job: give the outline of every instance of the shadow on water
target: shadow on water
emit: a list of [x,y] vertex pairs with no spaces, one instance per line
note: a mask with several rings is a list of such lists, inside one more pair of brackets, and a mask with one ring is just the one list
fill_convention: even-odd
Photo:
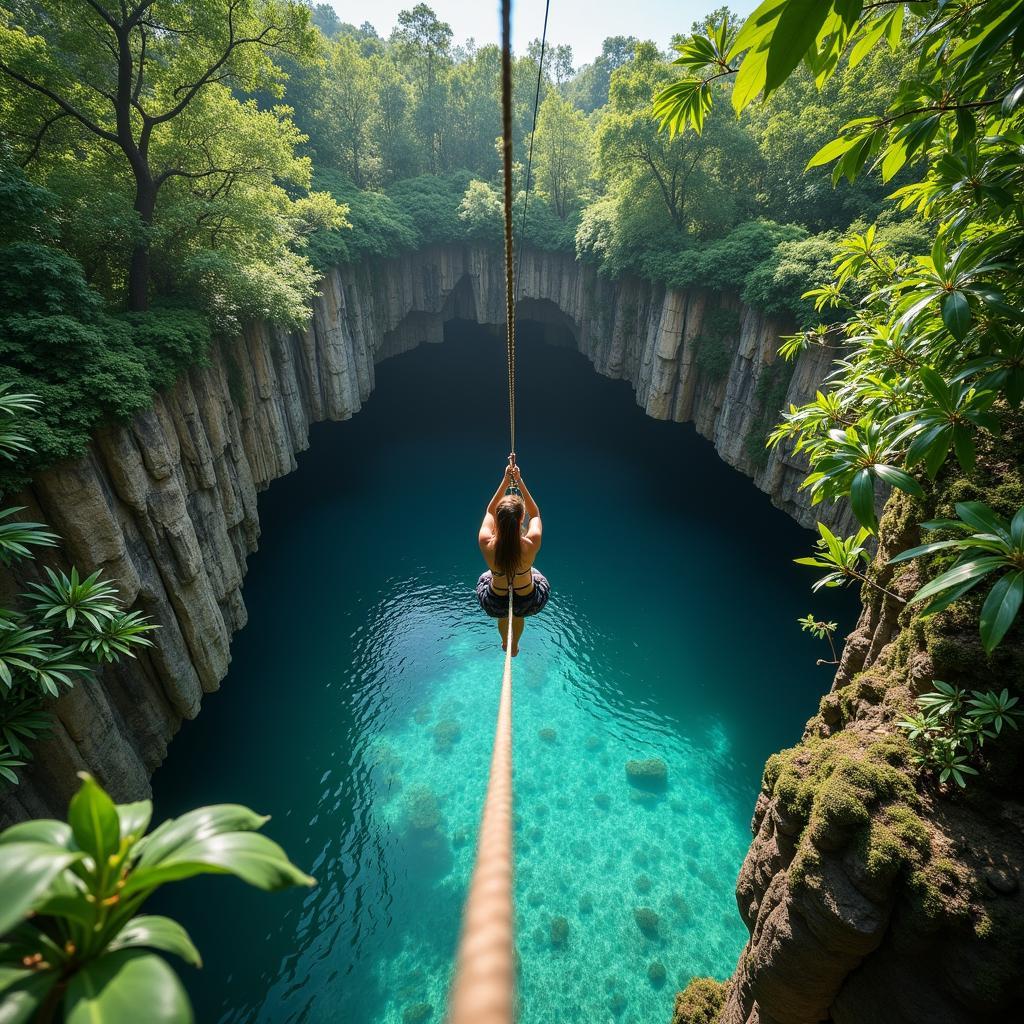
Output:
[[[501,670],[496,630],[478,611],[471,588],[481,567],[474,540],[483,505],[500,477],[507,446],[504,344],[474,324],[452,323],[444,346],[426,346],[377,367],[377,389],[353,421],[315,426],[296,473],[275,483],[260,499],[263,540],[245,583],[250,622],[234,641],[231,672],[196,721],[185,724],[153,781],[158,818],[213,802],[245,802],[273,816],[266,831],[319,880],[316,890],[264,896],[223,878],[197,879],[167,890],[152,909],[181,918],[204,954],[203,972],[183,971],[201,1021],[439,1023],[484,786]],[[540,343],[526,322],[518,356],[520,461],[545,514],[546,540],[539,564],[555,586],[550,608],[529,623],[516,669],[517,896],[524,1024],[615,1014],[623,1020],[667,1018],[671,988],[692,973],[729,971],[745,937],[732,896],[763,761],[775,749],[795,742],[830,678],[813,664],[820,651],[793,621],[809,609],[852,626],[850,594],[811,599],[808,578],[790,560],[806,551],[811,538],[721,460],[690,426],[651,421],[636,407],[629,384],[599,378],[576,351]],[[623,766],[633,758],[661,760],[668,778],[633,785]]]

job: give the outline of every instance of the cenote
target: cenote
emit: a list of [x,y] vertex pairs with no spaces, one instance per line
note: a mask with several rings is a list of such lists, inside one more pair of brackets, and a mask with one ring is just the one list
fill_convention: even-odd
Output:
[[[478,326],[455,322],[442,346],[425,346],[378,366],[376,391],[354,420],[317,426],[297,471],[261,496],[262,541],[245,582],[249,624],[234,640],[231,673],[174,741],[154,781],[157,818],[210,802],[243,802],[273,816],[266,829],[320,884],[257,900],[241,885],[214,878],[190,880],[162,898],[203,950],[205,970],[184,972],[200,1021],[385,1023],[441,1022],[487,772],[501,673],[496,629],[477,607],[472,588],[481,567],[475,535],[484,506],[501,476],[507,436],[503,344]],[[670,1016],[672,992],[695,975],[729,976],[746,937],[733,896],[764,759],[795,741],[832,675],[814,662],[824,652],[794,622],[810,608],[809,577],[791,559],[806,552],[809,536],[739,474],[725,466],[691,426],[650,421],[636,405],[628,384],[601,379],[573,349],[545,344],[525,324],[518,367],[520,463],[545,516],[545,543],[538,565],[552,579],[553,600],[527,627],[515,671],[516,900],[521,1024],[578,1020],[664,1021]],[[668,764],[668,787],[654,792],[629,784],[626,761],[649,757]],[[834,593],[814,610],[852,626],[852,601]]]

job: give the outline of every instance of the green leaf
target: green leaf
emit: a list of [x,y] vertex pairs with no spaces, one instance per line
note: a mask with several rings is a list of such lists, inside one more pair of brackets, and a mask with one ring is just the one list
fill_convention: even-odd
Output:
[[906,550],[889,560],[887,564],[894,564],[932,553],[936,551],[959,546],[960,540],[944,540],[923,545]]
[[855,145],[859,140],[858,136],[841,137],[831,141],[818,150],[807,163],[805,170],[829,163],[843,155]]
[[995,569],[1005,565],[1005,560],[1000,557],[988,556],[966,562],[947,571],[921,588],[911,599],[909,604],[915,604],[948,589],[959,586],[973,580],[979,580]]
[[69,848],[71,840],[71,829],[66,823],[51,819],[33,819],[10,826],[0,834],[0,845],[10,842],[40,842],[50,844],[58,847]]
[[859,523],[873,532],[877,529],[877,520],[874,507],[875,497],[874,483],[872,475],[867,468],[863,468],[855,474],[852,481],[850,495],[851,507]]
[[987,653],[991,653],[1001,641],[1017,616],[1024,594],[1024,570],[1007,573],[994,584],[983,606],[980,621],[980,629],[983,645]]
[[33,1019],[47,995],[60,978],[60,972],[56,970],[44,971],[31,970],[0,964],[0,1024],[26,1024]]
[[88,964],[72,976],[65,998],[65,1024],[139,1024],[143,1007],[146,1024],[192,1024],[194,1017],[188,997],[173,969],[159,956],[133,949],[114,951]]
[[139,915],[129,921],[110,944],[110,950],[133,947],[148,947],[175,954],[193,966],[202,967],[200,955],[185,929],[177,922],[168,917],[156,915]]
[[125,804],[116,805],[121,837],[135,836],[137,840],[143,836],[149,824],[152,814],[152,802],[148,800]]
[[903,491],[915,497],[924,498],[924,492],[920,485],[914,478],[904,471],[888,464],[876,464],[874,468],[876,475],[886,483]]
[[968,502],[955,503],[955,509],[958,517],[980,532],[996,534],[1009,542],[1009,534],[1005,524],[988,506],[981,502],[972,501]]
[[963,340],[969,330],[971,322],[971,311],[969,302],[964,292],[957,290],[948,293],[942,303],[942,315],[944,324],[957,340]]
[[258,830],[269,820],[267,816],[260,815],[245,806],[233,804],[222,804],[198,808],[175,819],[166,820],[136,847],[140,852],[139,867],[153,865],[170,855],[187,843],[228,832]]
[[295,885],[313,886],[315,881],[292,864],[279,846],[267,837],[249,832],[228,832],[185,843],[155,864],[137,868],[131,874],[122,892],[124,897],[153,888],[164,883],[208,873],[219,874],[232,874],[251,885],[267,891],[279,890]]
[[819,31],[830,11],[831,5],[820,0],[788,0],[780,13],[777,25],[769,38],[764,91],[766,98],[786,80],[814,44]]
[[120,822],[115,804],[90,775],[81,772],[82,786],[70,801],[68,816],[74,838],[79,848],[90,854],[98,864],[105,862],[111,855],[117,853],[120,843]]
[[972,433],[969,428],[957,424],[953,429],[953,446],[958,462],[966,474],[973,470],[976,459],[976,447]]
[[45,895],[56,877],[71,864],[83,858],[83,853],[67,850],[44,842],[23,841],[5,843],[0,852],[0,935],[4,934],[16,925]]

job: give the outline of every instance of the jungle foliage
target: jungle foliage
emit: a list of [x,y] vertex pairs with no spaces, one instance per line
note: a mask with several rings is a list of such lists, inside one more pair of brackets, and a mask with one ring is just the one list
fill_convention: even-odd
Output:
[[[19,783],[19,772],[34,755],[36,743],[50,734],[52,725],[51,704],[62,692],[85,680],[94,668],[133,655],[136,648],[152,645],[147,635],[155,628],[141,612],[124,610],[113,585],[98,570],[83,578],[73,566],[68,574],[47,567],[41,581],[31,583],[16,608],[0,608],[0,788]],[[16,506],[0,509],[0,564],[6,567],[33,560],[38,550],[54,547],[60,539],[43,525],[19,517],[26,509]],[[0,385],[0,455],[6,458],[31,450],[31,442],[21,431],[22,423],[41,405],[38,397],[11,391],[7,385]]]
[[36,819],[17,824],[0,833],[0,989],[5,1022],[65,1020],[69,1024],[134,1024],[143,1019],[150,1024],[190,1024],[194,1019],[189,997],[173,969],[159,953],[171,953],[193,967],[201,966],[200,954],[184,928],[170,917],[138,913],[147,899],[164,884],[205,874],[230,875],[267,892],[316,882],[293,865],[279,845],[258,832],[268,819],[243,806],[227,804],[203,807],[165,821],[147,834],[152,813],[151,801],[116,805],[91,776],[82,773],[82,786],[70,802],[67,821]]
[[[788,359],[815,344],[838,350],[833,371],[814,401],[788,410],[769,443],[790,444],[809,459],[811,471],[804,482],[814,502],[847,500],[862,529],[856,537],[836,538],[822,525],[818,553],[803,562],[829,570],[817,585],[834,586],[863,576],[864,540],[878,529],[877,509],[891,487],[923,500],[935,481],[974,476],[979,456],[1018,423],[1024,398],[1024,283],[1019,259],[1024,218],[1020,204],[1024,134],[1024,1],[878,3],[772,0],[761,5],[738,29],[727,17],[676,44],[684,76],[662,90],[654,106],[669,136],[708,130],[722,80],[731,81],[731,104],[740,115],[759,95],[769,100],[801,65],[824,88],[842,66],[855,67],[881,48],[909,55],[902,82],[884,110],[851,118],[808,159],[808,169],[831,165],[833,184],[874,176],[889,187],[910,167],[916,179],[895,187],[889,201],[929,238],[914,254],[896,251],[874,224],[838,240],[830,273],[805,294],[827,321],[786,340],[782,350]],[[988,589],[977,620],[983,651],[990,656],[1014,626],[1024,597],[1024,509],[957,501],[956,517],[919,524],[940,538],[896,554],[891,564],[927,558],[926,581],[908,602],[922,618],[940,613],[982,584]],[[919,698],[920,715],[903,723],[921,750],[922,764],[963,787],[976,748],[1015,718],[1017,697],[975,691],[970,699],[952,684],[936,681],[936,693]]]

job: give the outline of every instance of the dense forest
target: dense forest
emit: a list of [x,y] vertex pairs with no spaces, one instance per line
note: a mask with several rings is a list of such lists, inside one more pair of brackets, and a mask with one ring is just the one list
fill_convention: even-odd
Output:
[[[297,325],[307,316],[319,271],[328,266],[463,239],[499,241],[499,47],[491,42],[454,44],[452,29],[424,3],[402,13],[391,36],[340,22],[332,7],[245,2],[203,3],[195,9],[128,7],[120,52],[88,44],[105,25],[102,14],[73,3],[53,6],[50,19],[19,6],[0,29],[0,98],[6,129],[0,160],[0,216],[6,225],[0,305],[1,380],[43,397],[46,416],[28,426],[38,465],[80,452],[94,421],[128,415],[207,350],[213,339],[256,317]],[[811,74],[801,69],[767,103],[736,118],[720,103],[701,134],[668,136],[649,113],[654,96],[680,73],[652,42],[613,36],[594,62],[575,69],[569,47],[548,45],[538,91],[539,39],[514,60],[517,217],[526,194],[525,160],[533,145],[527,243],[596,261],[607,274],[633,273],[672,285],[738,289],[748,303],[808,324],[817,316],[801,294],[825,276],[842,230],[878,219],[880,238],[908,251],[919,246],[921,231],[883,203],[886,187],[870,177],[833,189],[825,176],[804,176],[807,159],[853,116],[891,103],[909,57],[905,47],[878,47],[817,90]],[[697,28],[736,21],[723,7]],[[530,139],[534,101],[539,97],[536,138]]]

